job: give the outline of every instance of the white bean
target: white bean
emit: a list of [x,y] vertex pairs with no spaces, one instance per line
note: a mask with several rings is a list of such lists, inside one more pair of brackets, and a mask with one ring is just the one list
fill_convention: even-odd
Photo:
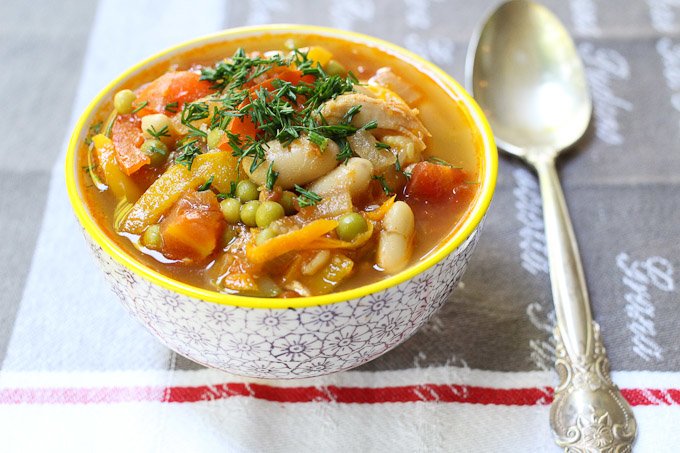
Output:
[[410,207],[405,203],[401,201],[396,201],[388,211],[385,216],[382,223],[383,228],[380,234],[376,260],[378,265],[388,273],[393,274],[399,272],[407,265],[412,253],[412,242],[415,230],[415,222],[414,215]]
[[337,156],[339,149],[335,142],[329,140],[326,147],[323,151],[305,136],[295,140],[286,148],[277,140],[272,140],[265,145],[266,155],[266,160],[260,164],[254,172],[250,173],[250,166],[253,158],[243,158],[243,167],[251,180],[260,185],[264,185],[266,181],[266,174],[269,166],[273,161],[273,170],[279,173],[275,183],[285,189],[290,189],[296,185],[304,185],[328,173],[338,165]]
[[361,158],[350,158],[346,164],[341,164],[332,171],[314,182],[308,189],[320,195],[336,192],[339,190],[347,190],[352,198],[364,193],[370,184],[373,171],[373,166],[369,160]]

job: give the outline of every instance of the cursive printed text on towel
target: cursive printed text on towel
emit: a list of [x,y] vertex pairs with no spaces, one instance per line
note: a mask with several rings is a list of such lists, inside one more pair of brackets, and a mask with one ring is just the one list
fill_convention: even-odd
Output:
[[669,38],[666,37],[659,40],[656,44],[656,49],[662,59],[664,69],[663,72],[664,78],[669,89],[673,92],[671,96],[671,104],[676,111],[680,112],[680,44],[676,44]]
[[599,139],[608,145],[622,145],[625,140],[620,128],[618,115],[622,111],[630,112],[634,109],[632,103],[618,96],[612,87],[614,81],[626,81],[630,79],[630,67],[624,56],[613,49],[599,48],[588,42],[584,42],[579,47],[579,51],[584,61],[593,96],[595,116],[596,134]]
[[[513,191],[517,212],[516,217],[521,225],[519,233],[520,262],[523,268],[532,275],[547,274],[549,270],[542,213],[542,203],[536,176],[524,168],[518,168],[513,171],[513,177],[515,184]],[[555,324],[555,317],[554,310],[547,308],[539,302],[530,302],[526,309],[526,314],[531,323],[541,333],[540,338],[529,339],[529,356],[531,361],[537,369],[544,370],[552,369],[555,359],[555,342],[552,335]]]
[[647,0],[652,27],[657,31],[663,33],[671,33],[676,32],[680,29],[680,25],[678,24],[676,12],[673,8],[680,8],[680,0]]
[[600,29],[598,23],[598,13],[596,3],[592,0],[570,0],[569,4],[571,12],[572,20],[574,27],[574,31],[579,34],[591,36],[598,36],[600,33]]
[[542,213],[542,202],[536,177],[529,171],[523,168],[513,170],[514,185],[513,194],[515,199],[516,217],[522,226],[519,231],[520,262],[523,268],[534,276],[540,273],[548,273],[548,262]]
[[549,370],[553,368],[556,356],[556,347],[553,332],[556,322],[554,309],[546,310],[542,304],[536,302],[532,302],[527,306],[526,313],[532,325],[541,331],[549,334],[548,340],[540,339],[529,339],[530,359],[536,367],[541,370]]
[[628,327],[632,334],[633,351],[640,357],[646,361],[661,361],[663,357],[663,348],[656,342],[655,310],[650,289],[654,288],[666,292],[672,292],[675,288],[673,277],[674,270],[669,260],[658,256],[653,256],[645,260],[632,260],[627,253],[620,253],[616,258],[616,264],[622,272],[622,283],[625,289],[624,298],[626,302],[625,309],[629,321]]

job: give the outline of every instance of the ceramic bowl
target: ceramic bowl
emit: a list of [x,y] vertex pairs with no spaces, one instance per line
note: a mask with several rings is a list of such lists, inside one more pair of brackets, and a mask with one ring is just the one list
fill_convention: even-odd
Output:
[[[398,345],[410,336],[442,306],[463,275],[479,237],[484,217],[494,191],[497,167],[497,153],[492,134],[482,112],[461,86],[444,72],[411,52],[384,41],[364,35],[326,28],[292,25],[277,25],[234,29],[186,42],[158,54],[131,68],[106,87],[91,103],[79,119],[70,141],[66,161],[66,178],[69,197],[89,245],[114,292],[130,313],[168,347],[195,362],[239,375],[260,378],[305,378],[351,369],[373,359]],[[290,299],[267,299],[228,295],[194,287],[158,273],[134,258],[113,241],[96,223],[83,200],[76,176],[81,169],[76,160],[78,150],[96,113],[105,105],[109,108],[113,94],[153,67],[206,47],[230,43],[239,38],[289,33],[328,36],[348,41],[348,45],[373,47],[392,54],[430,76],[459,104],[469,123],[478,133],[481,165],[479,191],[472,208],[457,230],[432,253],[411,267],[396,275],[363,287],[322,296]]]

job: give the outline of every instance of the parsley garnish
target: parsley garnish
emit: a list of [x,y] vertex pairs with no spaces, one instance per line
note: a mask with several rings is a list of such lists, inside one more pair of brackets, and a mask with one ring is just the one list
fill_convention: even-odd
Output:
[[387,144],[382,142],[376,142],[375,147],[378,149],[382,149],[389,150],[391,149],[390,145]]
[[200,186],[199,186],[197,190],[200,192],[209,190],[212,184],[214,179],[214,175],[211,175],[209,179],[204,183]]
[[347,111],[343,117],[343,122],[347,124],[350,124],[354,116],[361,110],[362,106],[360,105],[354,105]]
[[298,185],[295,185],[295,190],[299,195],[297,198],[298,203],[301,208],[315,205],[322,200],[322,197],[314,192],[309,191]]
[[159,140],[163,137],[170,137],[170,135],[169,130],[167,125],[162,127],[158,132],[153,125],[146,129],[147,133],[156,139]]
[[[191,123],[210,117],[210,130],[217,127],[227,132],[228,143],[234,156],[241,162],[245,158],[253,159],[249,170],[254,171],[266,158],[266,143],[276,139],[286,148],[291,142],[303,136],[324,150],[332,139],[341,147],[338,160],[345,161],[352,156],[351,149],[343,139],[361,130],[369,130],[378,126],[374,120],[359,128],[349,124],[362,106],[354,106],[349,110],[340,124],[329,125],[320,112],[322,104],[352,90],[358,80],[350,72],[345,78],[338,75],[328,75],[318,63],[307,58],[307,53],[295,49],[290,56],[277,55],[267,58],[249,56],[240,48],[233,56],[201,71],[201,79],[212,82],[213,88],[218,90],[208,104],[200,101],[184,105],[181,122],[190,129],[189,136],[205,139],[206,134]],[[304,75],[310,75],[315,78],[294,83],[281,79],[274,79],[270,83],[254,87],[245,85],[278,66],[293,66]],[[240,135],[227,130],[230,122],[250,120],[258,128],[255,136],[246,134]]]
[[446,166],[452,168],[460,169],[463,167],[457,167],[442,159],[434,156],[431,156],[427,158],[428,163],[429,162],[437,165]]
[[382,190],[383,190],[385,194],[389,195],[393,193],[393,192],[387,183],[384,176],[380,175],[376,175],[372,176],[372,179],[376,180],[381,184]]
[[207,137],[207,133],[199,129],[192,124],[193,122],[205,119],[210,116],[209,107],[207,103],[203,102],[192,102],[184,105],[181,116],[181,123],[189,129],[188,137]]
[[167,151],[165,150],[152,145],[149,149],[150,152],[152,153],[159,154],[163,156],[165,156],[167,155]]
[[310,141],[318,146],[322,152],[325,151],[329,141],[329,138],[325,137],[317,132],[312,130],[309,134],[309,139]]
[[237,184],[235,181],[231,181],[230,184],[230,191],[227,193],[221,193],[217,194],[217,197],[219,201],[221,201],[227,198],[236,198],[236,190]]
[[266,182],[265,187],[266,185],[267,190],[272,191],[274,188],[275,183],[278,177],[279,173],[273,170],[273,162],[271,162],[266,173]]
[[351,148],[347,140],[343,137],[344,138],[337,139],[336,142],[339,146],[340,150],[336,157],[337,160],[346,163],[352,157],[353,153]]
[[174,114],[178,112],[178,102],[172,102],[167,104],[166,104],[164,108],[167,111]]
[[198,139],[195,139],[188,141],[177,148],[179,153],[175,159],[175,163],[186,166],[189,171],[191,168],[194,158],[198,155],[202,153],[201,149],[198,144]]
[[148,105],[148,101],[145,101],[140,104],[133,110],[132,109],[131,114],[135,114],[144,108]]
[[100,133],[103,125],[101,121],[96,123],[95,123],[90,126],[88,132],[88,134],[84,140],[85,145],[89,146],[92,142],[92,137]]

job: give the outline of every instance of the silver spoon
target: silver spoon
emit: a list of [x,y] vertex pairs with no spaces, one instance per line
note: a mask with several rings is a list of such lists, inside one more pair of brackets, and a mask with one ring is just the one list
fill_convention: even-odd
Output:
[[636,422],[631,409],[609,376],[609,364],[599,333],[599,326],[592,318],[584,275],[574,234],[555,166],[556,156],[582,138],[591,119],[592,103],[583,66],[572,40],[558,18],[543,6],[526,0],[513,0],[499,6],[476,33],[468,52],[466,85],[487,115],[499,146],[504,150],[533,166],[539,176],[553,296],[557,318],[555,333],[557,348],[556,368],[560,377],[550,412],[550,422],[557,444],[567,451],[630,451],[637,432]]

